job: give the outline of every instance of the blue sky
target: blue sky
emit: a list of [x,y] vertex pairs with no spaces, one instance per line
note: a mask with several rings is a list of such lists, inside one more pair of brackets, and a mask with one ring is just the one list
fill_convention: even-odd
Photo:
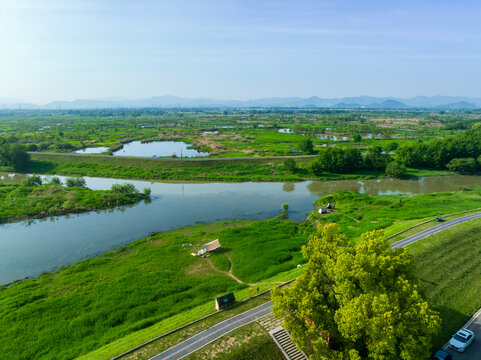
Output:
[[116,96],[139,98],[170,94],[185,97],[212,97],[226,99],[242,99],[279,96],[307,96],[334,97],[366,95],[409,97],[419,95],[460,95],[481,97],[481,1],[401,1],[325,1],[177,0],[95,0],[0,0],[0,97],[20,98],[39,103],[60,99],[97,98]]

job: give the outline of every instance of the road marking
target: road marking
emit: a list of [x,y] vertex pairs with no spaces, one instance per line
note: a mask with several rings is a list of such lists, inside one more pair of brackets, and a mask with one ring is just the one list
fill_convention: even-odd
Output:
[[[230,326],[231,326],[251,317],[261,312],[268,310],[270,310],[270,305],[269,307],[259,310],[245,317],[243,317],[236,321],[228,324],[209,334],[182,348],[176,351],[167,357],[161,358],[158,360],[164,360],[168,359],[182,351],[188,348],[209,337]],[[152,360],[161,354],[158,354],[148,360]],[[202,333],[202,332],[198,334],[198,335]],[[165,350],[168,351],[169,349]],[[190,339],[186,340],[187,341]]]

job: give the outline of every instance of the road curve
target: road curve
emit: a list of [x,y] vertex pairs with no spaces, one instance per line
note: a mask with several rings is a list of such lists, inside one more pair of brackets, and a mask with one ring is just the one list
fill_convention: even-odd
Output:
[[[150,360],[178,360],[196,351],[226,334],[238,328],[243,326],[271,313],[271,307],[275,304],[271,301],[223,321],[195,335],[181,343],[149,359]],[[475,214],[469,215],[452,220],[444,222],[438,225],[396,242],[390,246],[394,249],[400,247],[404,247],[448,228],[464,222],[479,218],[481,218],[481,212]]]
[[411,236],[407,237],[405,239],[395,242],[390,246],[394,249],[400,247],[404,247],[425,238],[426,237],[434,234],[451,227],[464,222],[479,218],[481,218],[481,212],[462,217],[452,220],[441,223],[438,225],[420,232]]

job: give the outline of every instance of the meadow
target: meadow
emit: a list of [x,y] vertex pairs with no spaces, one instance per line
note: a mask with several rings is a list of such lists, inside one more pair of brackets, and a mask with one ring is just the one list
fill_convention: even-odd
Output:
[[[20,281],[0,289],[0,353],[8,355],[9,359],[70,359],[86,353],[132,333],[146,328],[175,315],[209,302],[213,309],[213,299],[219,295],[248,288],[251,281],[259,282],[280,272],[294,268],[301,260],[300,248],[306,241],[310,227],[287,221],[269,220],[256,222],[248,221],[235,221],[213,224],[202,224],[157,235],[137,241],[93,259],[88,259],[50,273],[44,274],[35,279]],[[219,237],[224,252],[213,255],[225,257],[224,261],[211,261],[211,257],[204,258],[191,256],[191,252],[197,250],[201,244]],[[226,272],[226,262],[232,263],[232,272],[241,282],[237,281]]]

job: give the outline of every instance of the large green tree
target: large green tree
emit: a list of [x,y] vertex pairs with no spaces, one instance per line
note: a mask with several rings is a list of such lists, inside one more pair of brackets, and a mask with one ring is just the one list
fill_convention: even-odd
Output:
[[311,359],[397,359],[412,360],[425,359],[429,357],[432,335],[439,331],[440,319],[437,313],[431,309],[419,292],[418,282],[414,275],[412,261],[406,250],[399,248],[393,251],[389,246],[382,231],[372,231],[363,235],[360,243],[354,243],[347,240],[336,223],[324,226],[320,226],[316,235],[312,236],[307,245],[303,247],[303,254],[308,260],[303,272],[288,288],[273,290],[272,297],[275,303],[274,315],[285,319],[284,325],[298,345],[309,354]]
[[0,166],[11,166],[16,170],[20,170],[24,168],[29,164],[30,158],[25,146],[20,144],[14,143],[10,143],[6,142],[0,145]]

